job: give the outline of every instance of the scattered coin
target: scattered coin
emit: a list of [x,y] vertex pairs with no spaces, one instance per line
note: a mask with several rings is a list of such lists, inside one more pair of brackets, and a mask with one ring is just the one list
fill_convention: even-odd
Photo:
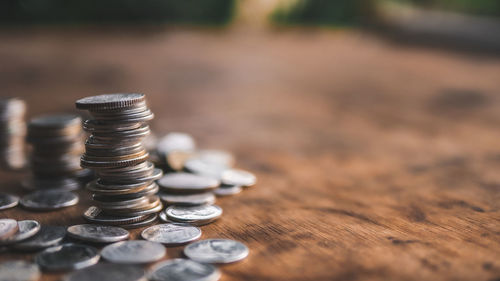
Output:
[[160,193],[159,195],[160,199],[168,205],[173,205],[192,206],[208,204],[210,205],[215,203],[215,195],[211,192],[203,192],[205,193],[191,194],[176,194]]
[[20,200],[22,206],[28,209],[44,211],[58,209],[75,205],[78,203],[79,199],[77,195],[73,193],[68,191],[54,190],[39,190],[41,191],[36,191],[25,196]]
[[206,150],[201,150],[197,152],[196,157],[198,159],[202,160],[202,161],[211,165],[228,168],[232,167],[234,164],[234,158],[232,154],[226,151],[213,149],[204,149]]
[[63,281],[111,281],[115,280],[124,281],[145,281],[145,273],[144,269],[140,266],[132,265],[127,265],[107,263],[98,263],[98,264],[76,271],[64,277]]
[[245,187],[247,187],[255,185],[256,181],[256,176],[251,173],[250,172],[238,169],[228,169],[222,173],[221,180],[224,184],[229,185],[237,185]]
[[214,266],[210,264],[205,264],[190,260],[177,258],[177,259],[168,260],[158,264],[153,267],[148,275],[148,279],[152,281],[217,281],[220,277],[220,271]]
[[19,201],[19,197],[10,194],[4,193],[0,193],[0,210],[2,210],[10,208],[17,206]]
[[198,175],[186,173],[171,173],[165,175],[160,179],[158,181],[158,185],[164,190],[168,192],[177,193],[196,193],[213,190],[219,186],[220,182],[217,180],[209,177]]
[[166,213],[165,215],[165,211],[164,213],[163,211],[159,213],[159,217],[162,222],[171,223],[176,223],[168,219]]
[[213,205],[205,205],[189,207],[173,205],[169,207],[165,210],[165,215],[166,213],[168,219],[179,222],[188,223],[195,225],[204,225],[209,223],[219,218],[222,214],[222,210],[219,206]]
[[187,160],[186,160],[184,164],[184,168],[190,172],[195,174],[213,178],[218,180],[220,179],[222,174],[227,168],[228,167],[215,165],[209,162],[203,160],[199,158],[191,158]]
[[241,192],[242,190],[241,186],[235,185],[227,185],[221,184],[221,186],[215,190],[214,189],[214,194],[217,196],[228,196],[237,194]]
[[177,151],[193,152],[196,148],[196,145],[194,140],[189,134],[177,132],[173,132],[168,134],[159,140],[157,144],[157,151],[163,155],[167,155],[172,152]]
[[208,239],[195,242],[190,244],[184,248],[184,254],[189,258],[195,261],[203,263],[230,263],[242,260],[248,256],[249,252],[247,246],[237,241],[226,239]]
[[18,227],[19,227],[18,231],[14,234],[10,236],[9,236],[5,239],[1,239],[0,241],[0,245],[4,245],[16,243],[29,238],[35,235],[40,229],[40,225],[37,221],[31,220],[23,220],[17,222]]
[[68,227],[67,231],[69,236],[78,239],[91,242],[106,243],[110,243],[128,239],[129,235],[128,231],[122,228],[114,226],[107,226],[92,224],[83,224],[79,225],[75,225]]
[[101,253],[102,257],[109,261],[114,263],[135,264],[140,264],[153,262],[158,260],[164,257],[166,253],[166,250],[164,246],[158,243],[147,241],[134,240],[128,241],[117,242],[113,244],[107,246],[102,249]]
[[40,231],[32,237],[15,244],[13,246],[15,249],[25,251],[33,251],[55,246],[61,242],[64,238],[66,234],[65,228],[60,226],[54,226],[42,225]]
[[174,224],[159,224],[150,227],[142,231],[141,235],[143,239],[154,242],[165,244],[170,246],[186,244],[187,243],[199,239],[201,236],[201,230],[197,227],[192,226],[188,225]]
[[0,219],[0,241],[8,238],[15,234],[18,230],[19,228],[18,223],[16,220],[10,219]]
[[97,249],[93,247],[80,244],[76,244],[68,243],[46,249],[35,256],[35,262],[42,268],[51,271],[71,270],[80,269],[96,264],[99,260],[100,257]]
[[0,281],[35,281],[39,279],[41,274],[38,265],[28,262],[20,260],[13,261],[7,261],[0,264]]

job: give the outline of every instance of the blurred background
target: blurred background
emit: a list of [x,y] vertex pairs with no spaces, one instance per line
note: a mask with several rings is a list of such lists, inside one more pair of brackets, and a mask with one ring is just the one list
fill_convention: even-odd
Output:
[[[0,81],[2,96],[18,96],[26,100],[30,116],[53,111],[74,111],[74,101],[80,97],[108,92],[137,91],[146,93],[157,118],[153,125],[162,133],[170,130],[191,131],[210,142],[225,142],[220,134],[251,135],[255,145],[284,148],[280,145],[283,140],[271,138],[265,133],[278,129],[282,137],[299,128],[311,130],[302,141],[305,147],[328,146],[333,136],[324,129],[352,116],[375,120],[384,127],[416,125],[428,132],[446,117],[461,118],[470,117],[478,107],[496,99],[500,76],[498,54],[500,50],[500,2],[493,0],[209,0],[202,1],[146,0],[72,0],[8,0],[0,2]],[[326,143],[318,143],[313,134],[328,135]],[[494,112],[480,118],[497,118]]]

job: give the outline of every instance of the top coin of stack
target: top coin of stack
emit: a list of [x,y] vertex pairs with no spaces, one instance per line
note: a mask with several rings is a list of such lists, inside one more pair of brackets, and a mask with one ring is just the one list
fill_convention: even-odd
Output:
[[28,126],[28,133],[27,140],[32,144],[31,163],[31,169],[34,177],[25,184],[28,188],[43,189],[64,189],[69,190],[79,188],[80,182],[76,179],[90,175],[88,170],[82,170],[79,164],[79,160],[80,156],[83,151],[83,132],[81,128],[82,119],[79,116],[71,114],[58,114],[54,115],[45,115],[31,120]]
[[26,163],[24,147],[24,140],[26,133],[26,126],[24,118],[26,110],[26,106],[23,100],[15,98],[2,98],[0,101],[0,161],[3,166],[10,169],[19,169],[24,167]]
[[93,169],[99,177],[86,186],[93,194],[93,199],[97,207],[93,206],[83,216],[88,220],[95,223],[121,225],[128,228],[137,227],[155,221],[157,214],[162,208],[162,203],[156,195],[158,187],[154,181],[162,176],[162,171],[148,161],[148,154],[142,142],[150,132],[147,122],[153,119],[153,114],[147,106],[144,94],[134,93],[126,94],[110,94],[88,97],[76,101],[76,108],[88,110],[94,119],[84,121],[84,129],[91,133],[85,144],[85,153],[81,158],[81,167]]

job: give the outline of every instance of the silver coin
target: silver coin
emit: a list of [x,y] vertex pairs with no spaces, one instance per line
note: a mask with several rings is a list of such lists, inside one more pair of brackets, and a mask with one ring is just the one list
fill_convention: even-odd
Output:
[[60,226],[51,226],[43,225],[38,233],[32,237],[15,244],[13,246],[15,249],[25,251],[32,251],[54,246],[60,243],[64,238],[66,234],[65,228]]
[[150,225],[156,222],[157,218],[158,218],[158,214],[155,213],[155,214],[146,215],[146,219],[145,219],[141,221],[124,225],[121,225],[123,228],[130,229],[138,228]]
[[163,210],[162,212],[160,212],[158,216],[159,216],[159,217],[162,222],[171,223],[176,223],[172,221],[167,218],[167,216]]
[[220,197],[234,195],[239,193],[242,191],[242,187],[241,186],[233,185],[221,185],[220,187],[213,191],[213,193],[217,196],[222,196]]
[[83,215],[84,218],[90,222],[102,224],[114,225],[118,225],[129,224],[139,222],[144,220],[149,217],[147,215],[137,216],[125,216],[127,217],[112,216],[104,214],[102,210],[94,206],[92,206],[87,209]]
[[74,238],[82,240],[91,242],[106,243],[110,243],[128,239],[129,235],[128,231],[120,227],[112,226],[107,226],[92,224],[82,224],[78,225],[74,225],[67,228],[68,235]]
[[28,209],[44,211],[47,210],[53,210],[66,207],[72,206],[77,204],[79,200],[78,196],[73,193],[68,191],[50,190],[45,190],[41,191],[37,191],[29,194],[23,197],[20,201],[22,206]]
[[214,194],[210,192],[206,192],[197,194],[169,194],[164,192],[158,194],[161,200],[165,202],[168,205],[173,205],[194,206],[199,205],[210,204],[210,205],[215,203],[215,198]]
[[242,260],[248,256],[249,250],[247,246],[237,241],[226,239],[208,239],[195,242],[190,244],[184,248],[184,254],[191,259],[203,263],[230,263]]
[[202,225],[207,224],[219,218],[222,214],[222,210],[219,206],[213,205],[205,205],[189,207],[173,205],[173,206],[168,207],[165,211],[168,219],[179,222],[189,223],[195,225]]
[[165,190],[173,192],[186,193],[190,193],[206,191],[212,190],[219,186],[220,182],[216,179],[204,176],[187,173],[171,173],[165,175],[161,178],[157,182],[159,186]]
[[134,240],[130,241],[124,241],[115,243],[107,246],[102,249],[101,253],[102,257],[109,261],[114,263],[135,264],[139,264],[148,263],[152,262],[157,261],[164,257],[166,253],[165,247],[161,244],[153,242],[147,241]]
[[18,221],[17,223],[19,228],[17,232],[13,235],[5,239],[0,240],[0,245],[4,245],[16,243],[29,238],[35,235],[40,229],[40,225],[37,221],[31,220],[24,220],[22,221]]
[[196,146],[194,139],[188,134],[176,132],[173,132],[168,134],[159,140],[157,146],[157,151],[161,154],[167,154],[173,151],[191,151],[195,150]]
[[148,275],[148,279],[152,281],[217,281],[220,277],[220,271],[214,266],[210,264],[205,264],[190,260],[177,258],[177,259],[168,260],[158,264],[153,267]]
[[19,197],[10,194],[4,193],[0,193],[0,210],[2,210],[14,207],[17,205],[18,205],[19,199]]
[[237,185],[245,187],[247,187],[255,185],[257,179],[256,178],[253,174],[247,171],[242,170],[238,169],[228,169],[222,173],[221,180],[224,184],[229,185]]
[[80,109],[114,109],[127,108],[139,104],[145,100],[145,95],[140,93],[119,93],[115,94],[105,94],[96,96],[92,96],[83,98],[76,101],[76,107]]
[[0,281],[35,281],[39,279],[41,274],[38,265],[36,264],[20,260],[14,261],[7,261],[0,264]]
[[80,244],[76,244],[68,243],[46,249],[35,256],[35,262],[44,269],[51,271],[70,270],[81,269],[96,264],[100,258],[98,250],[96,248]]
[[18,223],[16,220],[10,219],[0,219],[0,241],[7,239],[16,233],[19,229]]
[[196,227],[188,225],[174,224],[159,224],[150,227],[142,231],[141,235],[143,239],[150,241],[164,244],[172,246],[185,244],[192,241],[196,240],[200,238],[202,233],[200,229]]
[[184,162],[184,168],[190,172],[200,175],[220,180],[222,173],[228,168],[225,166],[221,166],[215,165],[211,163],[198,158],[190,158]]
[[133,265],[127,265],[107,263],[100,263],[89,267],[76,271],[64,277],[63,281],[111,281],[115,280],[124,281],[145,281],[145,270],[141,266]]
[[232,167],[234,164],[234,158],[232,154],[226,151],[213,149],[204,149],[206,150],[201,150],[197,151],[196,159],[197,158],[207,163],[216,166],[228,168]]

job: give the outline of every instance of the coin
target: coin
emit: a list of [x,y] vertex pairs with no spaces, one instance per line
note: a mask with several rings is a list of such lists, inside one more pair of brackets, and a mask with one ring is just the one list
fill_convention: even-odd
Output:
[[164,257],[166,253],[166,250],[164,246],[158,243],[147,241],[134,240],[128,241],[117,242],[113,244],[107,246],[102,249],[101,253],[102,257],[111,262],[116,263],[133,264],[137,264],[148,263],[156,261]]
[[100,263],[74,272],[64,277],[62,281],[111,281],[115,280],[124,281],[145,281],[145,273],[144,269],[140,266],[132,265],[127,265],[107,263]]
[[145,95],[140,93],[125,93],[123,94],[106,94],[95,96],[87,97],[80,99],[76,101],[76,107],[80,109],[93,109],[98,110],[113,109],[117,109],[130,107],[138,104],[145,101]]
[[0,210],[2,210],[14,207],[18,204],[19,200],[19,197],[10,194],[4,193],[0,193]]
[[153,213],[155,214],[146,215],[146,219],[137,222],[124,225],[122,225],[123,228],[130,229],[142,227],[147,226],[156,222],[158,215],[157,213]]
[[143,239],[154,242],[160,243],[171,246],[185,244],[192,241],[199,239],[201,236],[201,230],[197,227],[192,226],[188,225],[176,224],[159,224],[150,227],[142,231],[141,235]]
[[216,196],[228,196],[237,194],[241,192],[242,190],[241,186],[235,185],[221,185],[220,187],[213,191]]
[[164,213],[166,212],[161,211],[163,212],[160,212],[158,216],[159,216],[159,217],[162,222],[171,223],[176,223],[168,219],[166,214]]
[[165,155],[173,151],[194,151],[196,147],[195,141],[189,134],[177,132],[173,132],[168,134],[159,140],[157,144],[157,151],[161,154]]
[[224,184],[229,185],[237,185],[245,187],[247,187],[255,185],[256,181],[256,176],[251,173],[250,172],[238,169],[228,169],[222,173],[221,180]]
[[190,260],[177,258],[177,259],[168,260],[158,264],[153,267],[148,275],[148,279],[152,281],[217,281],[220,277],[220,271],[214,266],[210,264],[205,264]]
[[5,168],[15,170],[23,169],[26,165],[25,145],[26,125],[25,121],[26,105],[24,101],[17,98],[0,98],[0,165]]
[[190,172],[200,175],[213,178],[216,179],[220,179],[220,178],[222,174],[227,168],[228,167],[224,166],[215,165],[211,163],[198,158],[190,158],[184,162],[184,168]]
[[216,179],[204,176],[186,173],[171,173],[165,175],[158,180],[158,185],[163,189],[169,192],[186,193],[196,193],[213,190],[219,186],[220,182]]
[[215,197],[213,193],[209,192],[203,192],[205,193],[191,194],[176,194],[160,193],[159,196],[162,201],[169,205],[173,205],[194,206],[199,205],[210,204],[210,205],[215,203]]
[[189,207],[173,205],[169,207],[165,210],[165,215],[166,213],[168,219],[179,222],[189,223],[195,225],[202,225],[207,224],[219,218],[222,214],[222,210],[219,206],[213,205],[205,205]]
[[0,263],[0,281],[35,281],[39,279],[41,274],[39,268],[36,264],[20,260],[13,261],[8,261]]
[[67,243],[62,245],[49,248],[43,251],[35,256],[35,262],[44,269],[51,271],[70,270],[81,269],[96,264],[99,260],[100,257],[97,249],[93,247],[80,244]]
[[139,222],[144,220],[148,217],[147,215],[131,216],[112,216],[104,214],[102,210],[94,206],[90,206],[85,212],[83,216],[87,220],[94,223],[98,223],[112,225],[122,225],[134,223]]
[[114,226],[106,226],[91,224],[82,224],[80,225],[74,225],[67,228],[68,235],[74,238],[90,242],[106,243],[110,243],[128,239],[129,235],[128,231],[122,228]]
[[8,238],[15,234],[18,230],[19,228],[18,223],[16,220],[10,219],[0,219],[0,241]]
[[32,237],[15,244],[13,246],[15,249],[25,251],[31,251],[38,250],[54,246],[60,243],[64,238],[66,234],[65,228],[60,226],[54,226],[42,225],[40,231]]
[[207,149],[203,150],[197,151],[196,158],[201,160],[211,165],[228,168],[232,167],[234,164],[234,158],[232,154],[226,151],[214,149]]
[[4,239],[0,239],[0,245],[4,245],[16,243],[29,238],[35,235],[40,229],[40,225],[37,221],[31,220],[24,220],[22,221],[18,221],[17,223],[19,228],[17,232],[14,234]]
[[247,246],[237,241],[226,239],[208,239],[195,242],[190,244],[184,248],[184,254],[189,258],[195,261],[203,263],[230,263],[242,260],[248,256],[249,250]]
[[73,193],[68,191],[50,190],[41,190],[29,194],[23,197],[20,201],[22,206],[28,209],[44,211],[49,210],[53,210],[71,206],[78,204],[79,199],[77,195]]

